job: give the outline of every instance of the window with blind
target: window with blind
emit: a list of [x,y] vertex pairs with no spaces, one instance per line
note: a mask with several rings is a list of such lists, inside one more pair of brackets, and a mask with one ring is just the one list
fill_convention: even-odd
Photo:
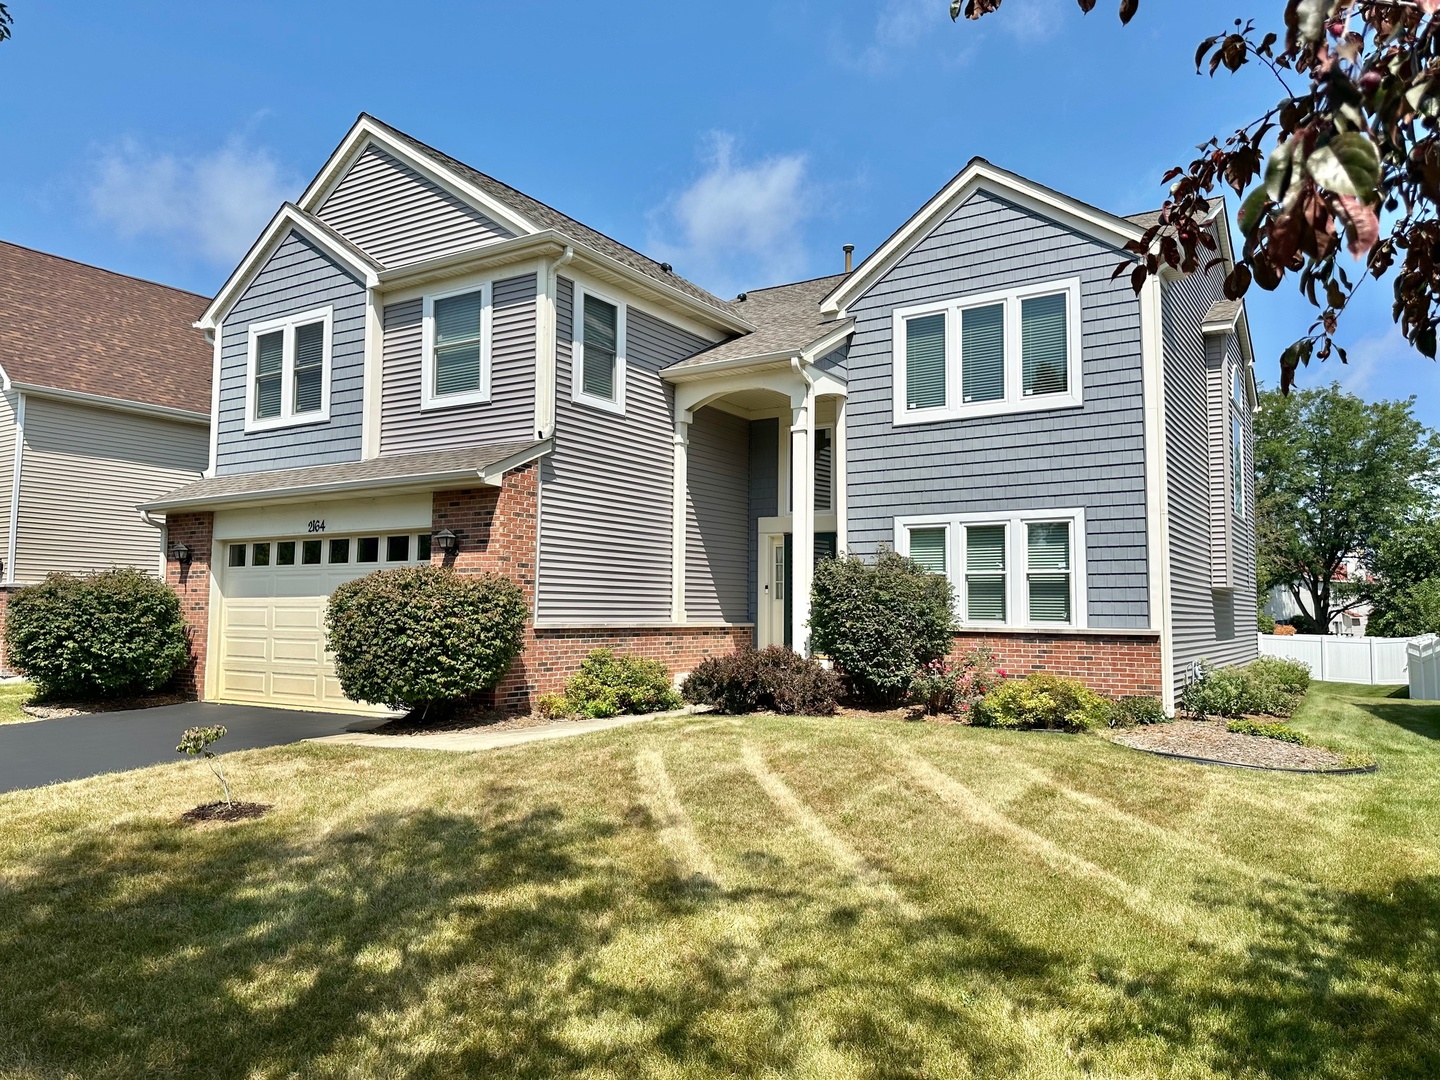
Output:
[[443,408],[489,401],[490,391],[490,352],[491,284],[485,282],[465,289],[424,297],[421,408]]
[[895,422],[903,424],[1082,405],[1078,327],[1081,295],[1080,279],[1069,280],[981,295],[964,296],[894,312],[896,394],[894,398]]
[[327,419],[331,354],[331,331],[332,309],[325,308],[252,325],[249,329],[249,378],[244,429],[251,431]]
[[1241,417],[1237,413],[1232,416],[1231,449],[1231,476],[1232,502],[1234,514],[1237,519],[1243,519],[1245,515],[1245,462],[1244,435]]
[[1006,526],[1002,524],[967,526],[965,532],[965,609],[967,622],[989,622],[1004,623],[1007,617]]
[[910,527],[908,534],[908,555],[910,559],[931,573],[944,574],[948,572],[947,546],[948,529],[944,526]]
[[1069,522],[1044,522],[1027,524],[1026,572],[1028,617],[1031,623],[1068,623],[1072,622],[1070,528]]
[[575,312],[572,360],[572,397],[577,401],[620,413],[624,413],[625,391],[625,337],[626,311],[625,306],[577,286],[575,290]]

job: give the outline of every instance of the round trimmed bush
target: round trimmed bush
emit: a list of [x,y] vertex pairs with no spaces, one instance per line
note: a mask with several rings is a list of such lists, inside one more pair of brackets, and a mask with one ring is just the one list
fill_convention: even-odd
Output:
[[341,585],[330,598],[325,621],[342,691],[351,699],[397,708],[413,709],[439,703],[459,702],[480,691],[495,687],[522,650],[528,607],[521,587],[501,575],[461,575],[448,568],[410,567],[381,571]]
[[1039,671],[1022,678],[1007,680],[992,690],[976,705],[972,719],[976,726],[1016,729],[1042,729],[1080,732],[1111,725],[1116,709],[1115,704],[1087,687],[1078,680]]
[[775,645],[762,650],[747,646],[734,653],[711,657],[701,662],[685,680],[681,689],[686,701],[714,706],[718,712],[738,715],[769,709],[784,715],[830,715],[835,712],[841,687],[839,678],[815,660],[802,657],[787,648]]
[[949,654],[953,639],[953,589],[948,579],[886,549],[870,564],[853,555],[821,562],[816,567],[812,596],[811,637],[813,649],[828,656],[848,681],[855,697],[865,705],[889,708],[905,702],[915,673],[931,662]]
[[120,569],[82,576],[59,573],[48,576],[42,583],[17,590],[10,598],[5,619],[5,642],[9,662],[35,683],[41,698],[87,700],[128,696],[161,689],[188,660],[188,639],[178,597],[166,584],[135,569]]

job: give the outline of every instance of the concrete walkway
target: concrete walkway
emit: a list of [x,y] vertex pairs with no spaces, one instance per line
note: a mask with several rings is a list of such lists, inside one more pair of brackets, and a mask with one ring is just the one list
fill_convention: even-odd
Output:
[[635,724],[655,719],[686,716],[698,710],[687,709],[676,712],[557,722],[533,727],[504,729],[497,731],[477,730],[404,735],[383,735],[364,732],[349,732],[305,740],[319,744],[464,752],[491,750],[534,742],[571,737]]

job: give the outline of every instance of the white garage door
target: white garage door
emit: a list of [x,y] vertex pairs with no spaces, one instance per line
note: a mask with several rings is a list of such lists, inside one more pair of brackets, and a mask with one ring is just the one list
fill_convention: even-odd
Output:
[[335,711],[371,713],[385,711],[346,699],[325,646],[324,616],[329,596],[340,584],[383,568],[428,562],[430,536],[425,533],[292,539],[267,539],[226,542],[221,583],[222,600],[218,654],[217,700]]

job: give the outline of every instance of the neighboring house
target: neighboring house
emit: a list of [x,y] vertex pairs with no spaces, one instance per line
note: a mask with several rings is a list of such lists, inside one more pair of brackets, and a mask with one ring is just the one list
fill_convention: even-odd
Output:
[[[1264,612],[1278,622],[1286,623],[1301,617],[1314,623],[1313,605],[1306,589],[1300,587],[1295,591],[1284,585],[1272,586],[1264,605]],[[1331,617],[1329,632],[1336,635],[1364,637],[1373,605],[1365,602]],[[1333,580],[1337,582],[1363,582],[1371,579],[1361,556],[1352,554],[1344,557]]]
[[962,649],[988,643],[1008,669],[1065,671],[1109,692],[1173,695],[1195,659],[1237,663],[1256,655],[1251,422],[1255,393],[1244,307],[1220,296],[1231,244],[1222,213],[1215,223],[1223,263],[1209,272],[1149,281],[1138,296],[1111,272],[1147,223],[1102,211],[976,159],[852,272],[718,299],[660,264],[367,116],[362,116],[299,200],[281,209],[202,317],[216,335],[213,445],[207,478],[147,504],[170,520],[170,579],[186,599],[195,645],[194,690],[211,699],[349,709],[324,653],[323,604],[335,584],[382,567],[429,562],[507,573],[524,585],[534,613],[524,654],[497,693],[509,705],[562,684],[588,650],[604,645],[657,657],[681,673],[704,656],[755,641],[804,649],[815,558],[894,546],[955,582]]
[[162,522],[147,523],[135,505],[200,476],[207,463],[212,350],[194,324],[208,303],[204,297],[0,241],[0,533],[1,595],[59,570],[75,573],[134,566],[157,575],[163,572]]

